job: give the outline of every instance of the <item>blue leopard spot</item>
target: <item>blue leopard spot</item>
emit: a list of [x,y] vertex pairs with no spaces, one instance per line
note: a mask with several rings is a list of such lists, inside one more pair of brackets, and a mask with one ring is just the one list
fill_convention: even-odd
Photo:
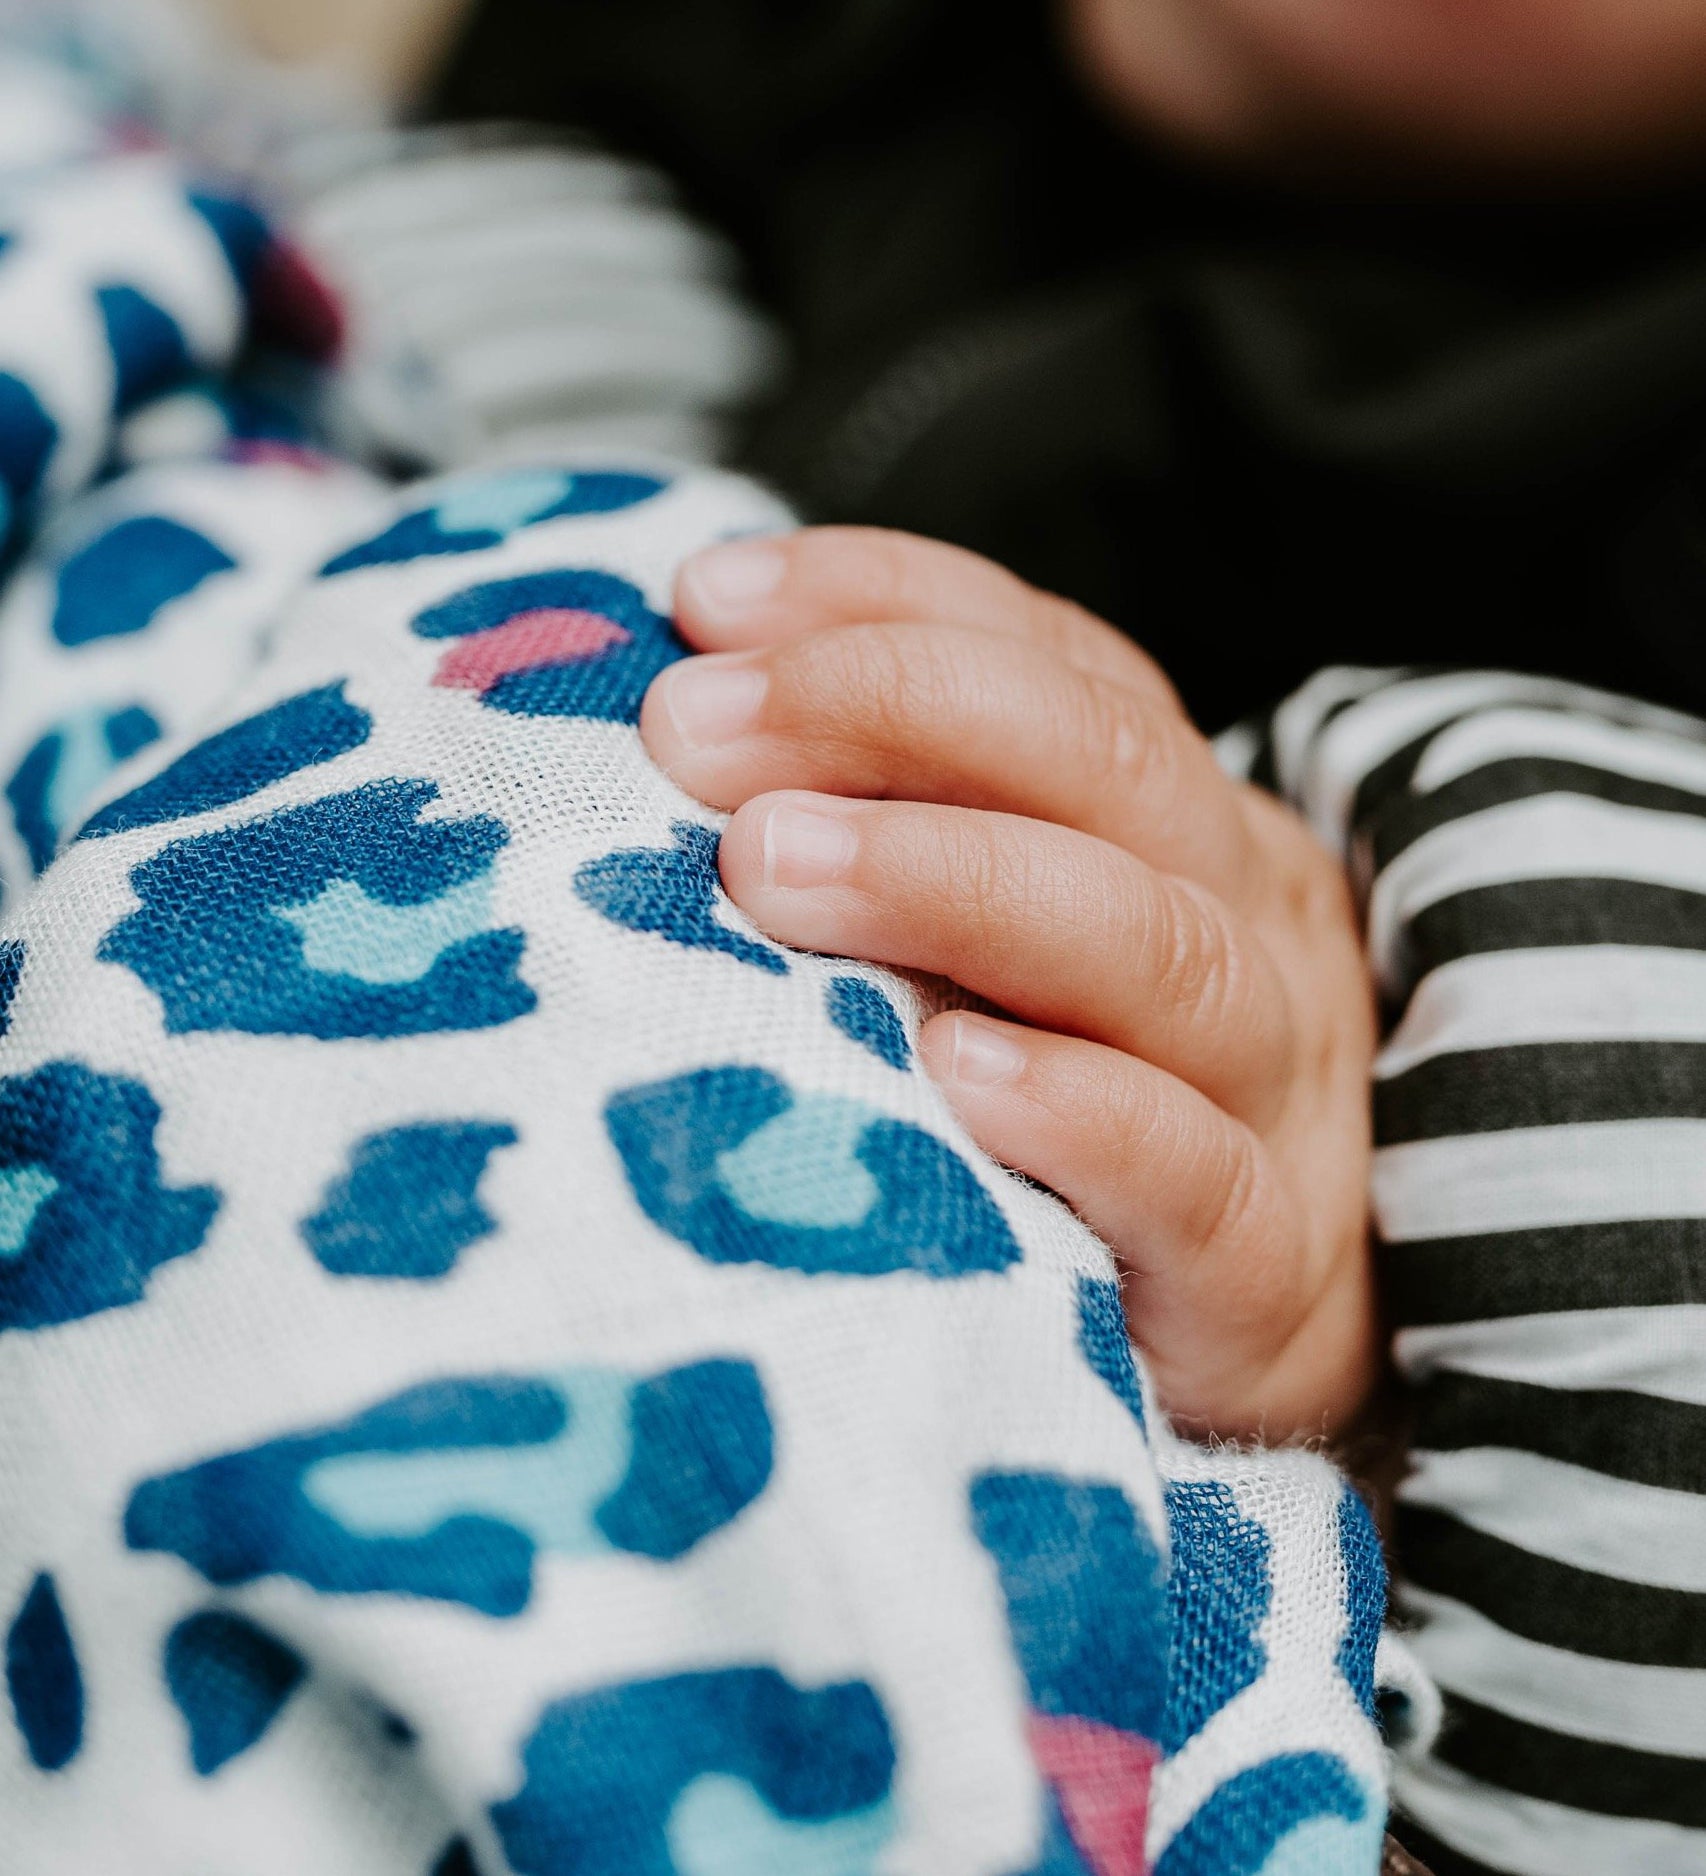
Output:
[[773,974],[785,974],[789,965],[781,952],[722,923],[716,912],[728,902],[721,888],[717,862],[719,836],[712,830],[684,820],[672,824],[673,849],[625,849],[583,864],[575,875],[574,888],[579,898],[612,922],[635,931],[654,933],[683,946],[720,952]]
[[1158,1737],[1166,1697],[1168,1618],[1164,1563],[1143,1522],[1117,1486],[1078,1482],[1050,1474],[990,1472],[975,1479],[969,1497],[974,1530],[998,1568],[1016,1651],[1036,1710],[1050,1716],[1085,1719],[1147,1739]]
[[305,1675],[305,1665],[299,1653],[243,1617],[210,1609],[181,1620],[168,1635],[164,1651],[164,1669],[168,1690],[188,1726],[191,1762],[197,1774],[207,1778],[259,1741]]
[[458,1837],[449,1842],[433,1865],[429,1876],[481,1876],[466,1839]]
[[617,1549],[672,1559],[735,1518],[769,1478],[770,1421],[756,1375],[746,1362],[712,1362],[639,1382],[615,1370],[573,1369],[542,1377],[437,1380],[395,1396],[341,1424],[283,1438],[142,1483],[131,1496],[124,1524],[132,1549],[170,1551],[220,1586],[285,1574],[330,1593],[388,1593],[457,1602],[496,1617],[516,1615],[530,1600],[535,1555],[586,1556]]
[[441,657],[432,681],[435,687],[473,690],[488,707],[513,714],[636,723],[645,691],[659,671],[686,654],[669,621],[651,610],[637,586],[606,571],[554,570],[473,586],[420,613],[412,630],[423,638],[455,640]]
[[1271,1538],[1262,1525],[1241,1515],[1231,1489],[1222,1481],[1174,1482],[1165,1491],[1173,1562],[1168,1585],[1174,1640],[1169,1701],[1162,1742],[1170,1753],[1177,1750],[1238,1693],[1257,1682],[1266,1663],[1266,1650],[1258,1634],[1271,1606]]
[[188,193],[186,199],[188,207],[203,220],[213,235],[240,290],[247,290],[272,239],[267,223],[257,209],[240,199],[197,191]]
[[832,978],[826,996],[826,1009],[835,1027],[890,1066],[902,1071],[910,1067],[911,1051],[904,1027],[888,998],[868,979],[848,975]]
[[190,594],[212,575],[232,570],[238,563],[210,539],[180,522],[164,516],[135,516],[116,523],[70,554],[59,567],[52,631],[60,644],[72,648],[105,638],[134,634],[147,628],[163,607]]
[[30,504],[39,491],[50,458],[59,439],[59,428],[28,384],[12,373],[0,371],[0,481],[9,496],[9,505],[14,514]]
[[896,1758],[888,1722],[875,1692],[863,1681],[800,1689],[770,1667],[738,1667],[607,1687],[548,1705],[524,1750],[522,1788],[490,1809],[509,1864],[522,1876],[774,1876],[870,1876],[895,1827],[891,1792]]
[[184,753],[152,779],[100,809],[82,828],[80,837],[98,837],[149,826],[231,805],[290,775],[334,759],[365,743],[373,725],[368,713],[347,701],[342,682],[298,695],[214,734]]
[[0,940],[0,1037],[4,1037],[10,1029],[12,1008],[18,991],[27,955],[26,943],[21,940]]
[[908,1269],[941,1279],[1006,1268],[1021,1254],[998,1208],[959,1155],[924,1130],[855,1101],[824,1095],[798,1095],[764,1069],[732,1066],[708,1069],[618,1093],[606,1106],[605,1121],[638,1202],[652,1222],[715,1263],[759,1262],[803,1271],[873,1275]]
[[478,1198],[478,1186],[492,1152],[517,1143],[516,1129],[503,1123],[462,1122],[407,1125],[359,1141],[347,1174],[329,1187],[320,1210],[302,1224],[303,1237],[321,1265],[336,1275],[424,1279],[447,1275],[463,1251],[497,1228]]
[[569,515],[610,513],[631,507],[660,493],[668,484],[652,476],[620,472],[576,472],[554,469],[520,469],[472,482],[458,482],[444,492],[434,506],[406,514],[375,537],[334,556],[322,569],[323,575],[334,575],[368,566],[393,564],[428,556],[468,553],[495,546],[523,527]]
[[75,825],[85,805],[122,761],[159,738],[160,726],[150,713],[136,704],[114,712],[94,708],[65,719],[36,740],[7,784],[6,794],[13,811],[14,822],[36,872],[42,872],[57,853],[67,831]]
[[1154,1868],[1157,1876],[1282,1876],[1269,1859],[1288,1836],[1316,1819],[1341,1819],[1349,1825],[1368,1825],[1360,1861],[1337,1866],[1312,1864],[1301,1866],[1314,1876],[1358,1876],[1378,1866],[1381,1824],[1358,1781],[1338,1757],[1318,1752],[1283,1754],[1239,1773],[1218,1787],[1170,1843]]
[[438,791],[431,782],[389,780],[169,845],[129,875],[142,908],[121,921],[100,943],[99,958],[129,968],[160,997],[170,1033],[220,1030],[327,1038],[396,1036],[478,1029],[510,1021],[533,1010],[536,996],[517,974],[526,939],[518,928],[490,928],[491,866],[509,836],[496,819],[421,820]]
[[1080,1347],[1089,1365],[1129,1411],[1141,1429],[1146,1428],[1146,1413],[1139,1373],[1125,1318],[1118,1282],[1081,1276],[1078,1281]]
[[176,321],[146,295],[128,284],[99,286],[94,296],[103,322],[114,371],[114,411],[122,415],[189,376],[193,363],[182,332]]
[[1386,1573],[1384,1557],[1375,1523],[1363,1499],[1347,1484],[1341,1493],[1337,1519],[1338,1537],[1346,1575],[1346,1626],[1336,1654],[1337,1665],[1366,1716],[1376,1718],[1375,1658],[1385,1613]]
[[0,1079],[0,1242],[9,1247],[0,1256],[0,1328],[36,1329],[138,1302],[157,1266],[194,1251],[203,1240],[221,1201],[213,1187],[164,1188],[153,1140],[161,1112],[149,1090],[133,1080],[103,1075],[76,1063],[55,1061],[23,1076]]
[[45,1572],[36,1575],[8,1630],[5,1653],[6,1679],[16,1722],[32,1762],[43,1771],[59,1771],[76,1756],[81,1747],[84,1721],[84,1689],[72,1636],[51,1575]]
[[598,1526],[614,1548],[663,1560],[677,1559],[731,1520],[763,1491],[773,1465],[773,1427],[756,1370],[745,1361],[710,1360],[671,1370],[636,1383],[628,1399],[632,1446],[627,1472],[594,1514]]

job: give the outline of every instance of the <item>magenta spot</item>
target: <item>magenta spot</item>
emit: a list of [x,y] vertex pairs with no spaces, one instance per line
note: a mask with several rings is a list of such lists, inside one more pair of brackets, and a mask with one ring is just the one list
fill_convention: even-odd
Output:
[[568,665],[588,661],[631,640],[631,633],[603,614],[585,610],[544,607],[518,613],[502,625],[459,641],[442,657],[432,682],[437,686],[485,691],[507,674],[549,666]]
[[1159,1747],[1147,1739],[1083,1717],[1032,1713],[1027,1720],[1029,1743],[1038,1769],[1054,1790],[1071,1839],[1096,1876],[1146,1876],[1145,1839],[1151,1780],[1160,1755]]

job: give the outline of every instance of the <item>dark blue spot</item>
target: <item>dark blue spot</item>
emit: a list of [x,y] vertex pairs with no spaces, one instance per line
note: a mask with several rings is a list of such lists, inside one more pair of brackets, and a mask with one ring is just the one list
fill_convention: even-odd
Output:
[[103,716],[98,712],[63,721],[40,737],[25,756],[5,787],[16,827],[36,873],[46,869],[84,805],[119,763],[160,737],[160,726],[148,711],[136,704]]
[[716,916],[718,908],[728,903],[721,889],[717,860],[719,837],[714,831],[686,821],[672,824],[673,849],[625,849],[581,865],[573,883],[578,897],[613,922],[636,931],[656,933],[677,944],[719,952],[777,975],[787,972],[787,961],[779,951],[729,927]]
[[333,1274],[420,1279],[443,1276],[453,1268],[461,1252],[496,1229],[494,1221],[479,1200],[478,1185],[492,1151],[517,1143],[516,1129],[503,1123],[462,1122],[410,1125],[369,1137],[356,1145],[348,1173],[328,1189],[321,1210],[302,1224],[303,1237],[319,1262]]
[[59,437],[59,428],[28,384],[11,373],[0,371],[0,480],[15,511],[28,505],[38,493],[50,458]]
[[552,611],[592,613],[621,629],[623,639],[594,654],[510,671],[495,677],[480,693],[485,705],[512,714],[637,723],[644,694],[658,672],[687,654],[669,621],[649,608],[638,586],[602,570],[555,570],[474,586],[421,613],[413,623],[413,632],[427,639],[454,639],[499,629],[525,614]]
[[97,288],[95,296],[104,325],[114,370],[114,412],[127,413],[150,397],[167,390],[189,375],[193,365],[181,330],[173,318],[136,288],[121,283]]
[[[716,1263],[758,1262],[814,1272],[873,1275],[908,1269],[943,1278],[1006,1269],[1021,1253],[997,1207],[964,1161],[924,1130],[851,1103],[816,1097],[806,1104],[806,1117],[830,1109],[822,1138],[777,1136],[774,1175],[796,1203],[847,1222],[816,1223],[758,1214],[728,1185],[728,1160],[743,1143],[796,1107],[796,1097],[780,1079],[762,1068],[731,1066],[704,1070],[619,1093],[606,1105],[605,1120],[639,1204],[655,1224]],[[842,1142],[856,1130],[849,1152]]]
[[668,484],[651,476],[617,472],[564,472],[565,489],[558,499],[543,502],[537,511],[494,526],[447,526],[439,510],[444,507],[454,515],[456,491],[452,491],[435,507],[414,511],[398,519],[377,536],[340,553],[324,565],[322,573],[329,576],[369,566],[393,564],[427,556],[461,554],[496,546],[519,526],[535,524],[568,515],[607,513],[625,509],[658,494]]
[[1159,1733],[1166,1695],[1168,1627],[1163,1561],[1145,1526],[1122,1492],[1110,1484],[1076,1482],[1050,1474],[991,1472],[974,1480],[969,1500],[976,1534],[998,1567],[1015,1648],[1036,1710],[1058,1717],[1080,1717],[1153,1740]]
[[60,566],[52,628],[57,641],[68,647],[144,631],[162,607],[189,594],[214,574],[230,570],[237,564],[224,550],[195,530],[166,516],[138,516],[116,523],[70,555]]
[[10,1029],[11,1011],[19,986],[27,954],[25,941],[14,940],[0,940],[0,1038]]
[[[1171,1842],[1155,1866],[1154,1876],[1256,1876],[1277,1844],[1298,1825],[1315,1818],[1337,1817],[1354,1824],[1364,1819],[1368,1805],[1359,1783],[1340,1759],[1322,1752],[1281,1755],[1239,1773],[1218,1787]],[[1378,1860],[1377,1843],[1370,1854]]]
[[429,1876],[479,1876],[479,1872],[468,1843],[463,1837],[457,1837],[449,1842],[433,1865]]
[[904,1070],[910,1066],[911,1052],[904,1026],[887,997],[870,980],[850,975],[832,978],[825,1001],[831,1021],[843,1033],[895,1069]]
[[270,231],[265,220],[255,208],[242,200],[201,192],[190,192],[187,197],[188,206],[205,221],[216,239],[239,289],[247,292],[260,261],[271,241]]
[[132,1494],[125,1516],[125,1539],[132,1549],[175,1553],[215,1585],[232,1585],[279,1573],[332,1593],[391,1593],[458,1602],[494,1616],[515,1615],[529,1599],[534,1545],[529,1535],[502,1520],[479,1514],[454,1514],[418,1535],[402,1537],[354,1533],[317,1504],[304,1487],[305,1474],[319,1461],[350,1454],[455,1452],[469,1449],[537,1446],[556,1437],[567,1425],[567,1408],[559,1390],[538,1381],[500,1377],[434,1381],[404,1392],[334,1427],[282,1438],[143,1482]]
[[[142,906],[107,934],[97,955],[134,971],[161,999],[170,1033],[211,1030],[322,1037],[391,1036],[476,1029],[511,1021],[535,1008],[535,994],[516,974],[526,940],[519,928],[483,929],[485,887],[494,857],[507,843],[507,831],[493,818],[420,820],[438,792],[431,782],[388,780],[169,845],[129,875]],[[421,908],[414,920],[385,917],[396,908]]]
[[57,1771],[70,1762],[81,1748],[84,1717],[83,1686],[71,1634],[51,1574],[37,1574],[8,1631],[6,1646],[6,1678],[16,1721],[31,1759],[43,1771]]
[[829,1823],[879,1806],[891,1789],[896,1757],[886,1717],[874,1691],[861,1681],[801,1690],[771,1668],[739,1667],[616,1686],[564,1699],[548,1707],[524,1750],[524,1781],[517,1795],[490,1808],[509,1863],[522,1876],[678,1876],[666,1836],[671,1812],[687,1785],[708,1774],[745,1781],[777,1818],[798,1824]]
[[162,1186],[154,1139],[161,1109],[147,1089],[135,1081],[100,1074],[75,1062],[58,1062],[0,1081],[0,1241],[0,1328],[32,1329],[81,1318],[140,1300],[156,1267],[197,1249],[221,1202],[217,1191],[207,1186],[173,1190]]
[[192,1764],[199,1776],[210,1776],[258,1741],[305,1675],[305,1663],[295,1651],[245,1618],[219,1611],[204,1611],[180,1621],[169,1634],[164,1649],[164,1671],[170,1694],[188,1726]]
[[1260,1678],[1267,1655],[1258,1633],[1268,1614],[1272,1592],[1270,1569],[1271,1539],[1262,1525],[1241,1515],[1230,1488],[1222,1481],[1174,1482],[1165,1490],[1173,1561],[1168,1586],[1174,1642],[1167,1715],[1160,1741],[1169,1752],[1176,1751],[1233,1697]]
[[773,1454],[772,1424],[757,1371],[746,1361],[710,1360],[672,1370],[637,1383],[629,1399],[633,1453],[625,1478],[596,1513],[596,1522],[615,1548],[672,1561],[733,1520],[762,1491],[770,1476]]
[[1377,1530],[1369,1510],[1357,1492],[1347,1484],[1342,1492],[1338,1509],[1338,1536],[1346,1572],[1346,1628],[1337,1651],[1337,1664],[1364,1713],[1372,1719],[1376,1715],[1375,1656],[1384,1619],[1386,1594],[1386,1567]]
[[400,1748],[410,1748],[418,1743],[418,1734],[415,1728],[401,1716],[390,1710],[382,1710],[378,1716],[381,1732],[388,1742]]
[[82,837],[97,837],[157,824],[232,804],[289,775],[331,760],[365,743],[372,727],[369,714],[345,700],[342,682],[293,697],[217,733],[185,752],[155,777],[99,810],[82,828]]
[[1079,1277],[1078,1286],[1080,1346],[1089,1365],[1128,1409],[1141,1429],[1146,1425],[1141,1381],[1122,1306],[1120,1290],[1117,1281]]

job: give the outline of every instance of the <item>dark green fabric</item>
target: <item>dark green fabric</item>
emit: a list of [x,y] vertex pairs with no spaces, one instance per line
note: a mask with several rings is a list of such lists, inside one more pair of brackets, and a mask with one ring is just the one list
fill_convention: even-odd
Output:
[[1099,610],[1151,647],[1211,728],[1275,697],[1327,661],[1512,663],[1706,708],[1706,502],[1691,480],[1706,433],[1706,185],[1608,203],[1440,203],[1301,199],[1190,171],[1103,123],[1058,53],[1045,6],[949,0],[485,0],[446,71],[434,109],[458,118],[504,116],[579,128],[659,162],[742,247],[754,285],[791,334],[796,365],[783,396],[754,422],[744,456],[819,519],[874,521],[958,539]]

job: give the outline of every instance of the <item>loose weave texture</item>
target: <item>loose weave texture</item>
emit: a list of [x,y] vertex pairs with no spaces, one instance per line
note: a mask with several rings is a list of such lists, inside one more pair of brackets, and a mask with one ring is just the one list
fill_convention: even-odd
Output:
[[[912,1061],[918,992],[884,973],[783,951],[743,923],[716,882],[717,823],[646,761],[634,725],[644,686],[681,648],[666,619],[674,568],[699,545],[790,519],[750,483],[702,471],[548,462],[411,490],[377,518],[370,484],[274,443],[225,442],[208,462],[157,463],[78,495],[171,398],[221,401],[262,279],[315,307],[254,212],[188,188],[165,158],[95,159],[18,184],[0,271],[1,452],[20,562],[0,603],[0,857],[12,892],[0,952],[0,1598],[9,1723],[0,1723],[0,1866],[11,1872],[577,1872],[653,1876],[1064,1876],[1373,1870],[1384,1808],[1384,1764],[1372,1716],[1383,1576],[1367,1514],[1332,1469],[1309,1453],[1206,1453],[1174,1440],[1147,1398],[1105,1252],[1062,1207],[979,1156]],[[113,160],[140,196],[90,183]]]

